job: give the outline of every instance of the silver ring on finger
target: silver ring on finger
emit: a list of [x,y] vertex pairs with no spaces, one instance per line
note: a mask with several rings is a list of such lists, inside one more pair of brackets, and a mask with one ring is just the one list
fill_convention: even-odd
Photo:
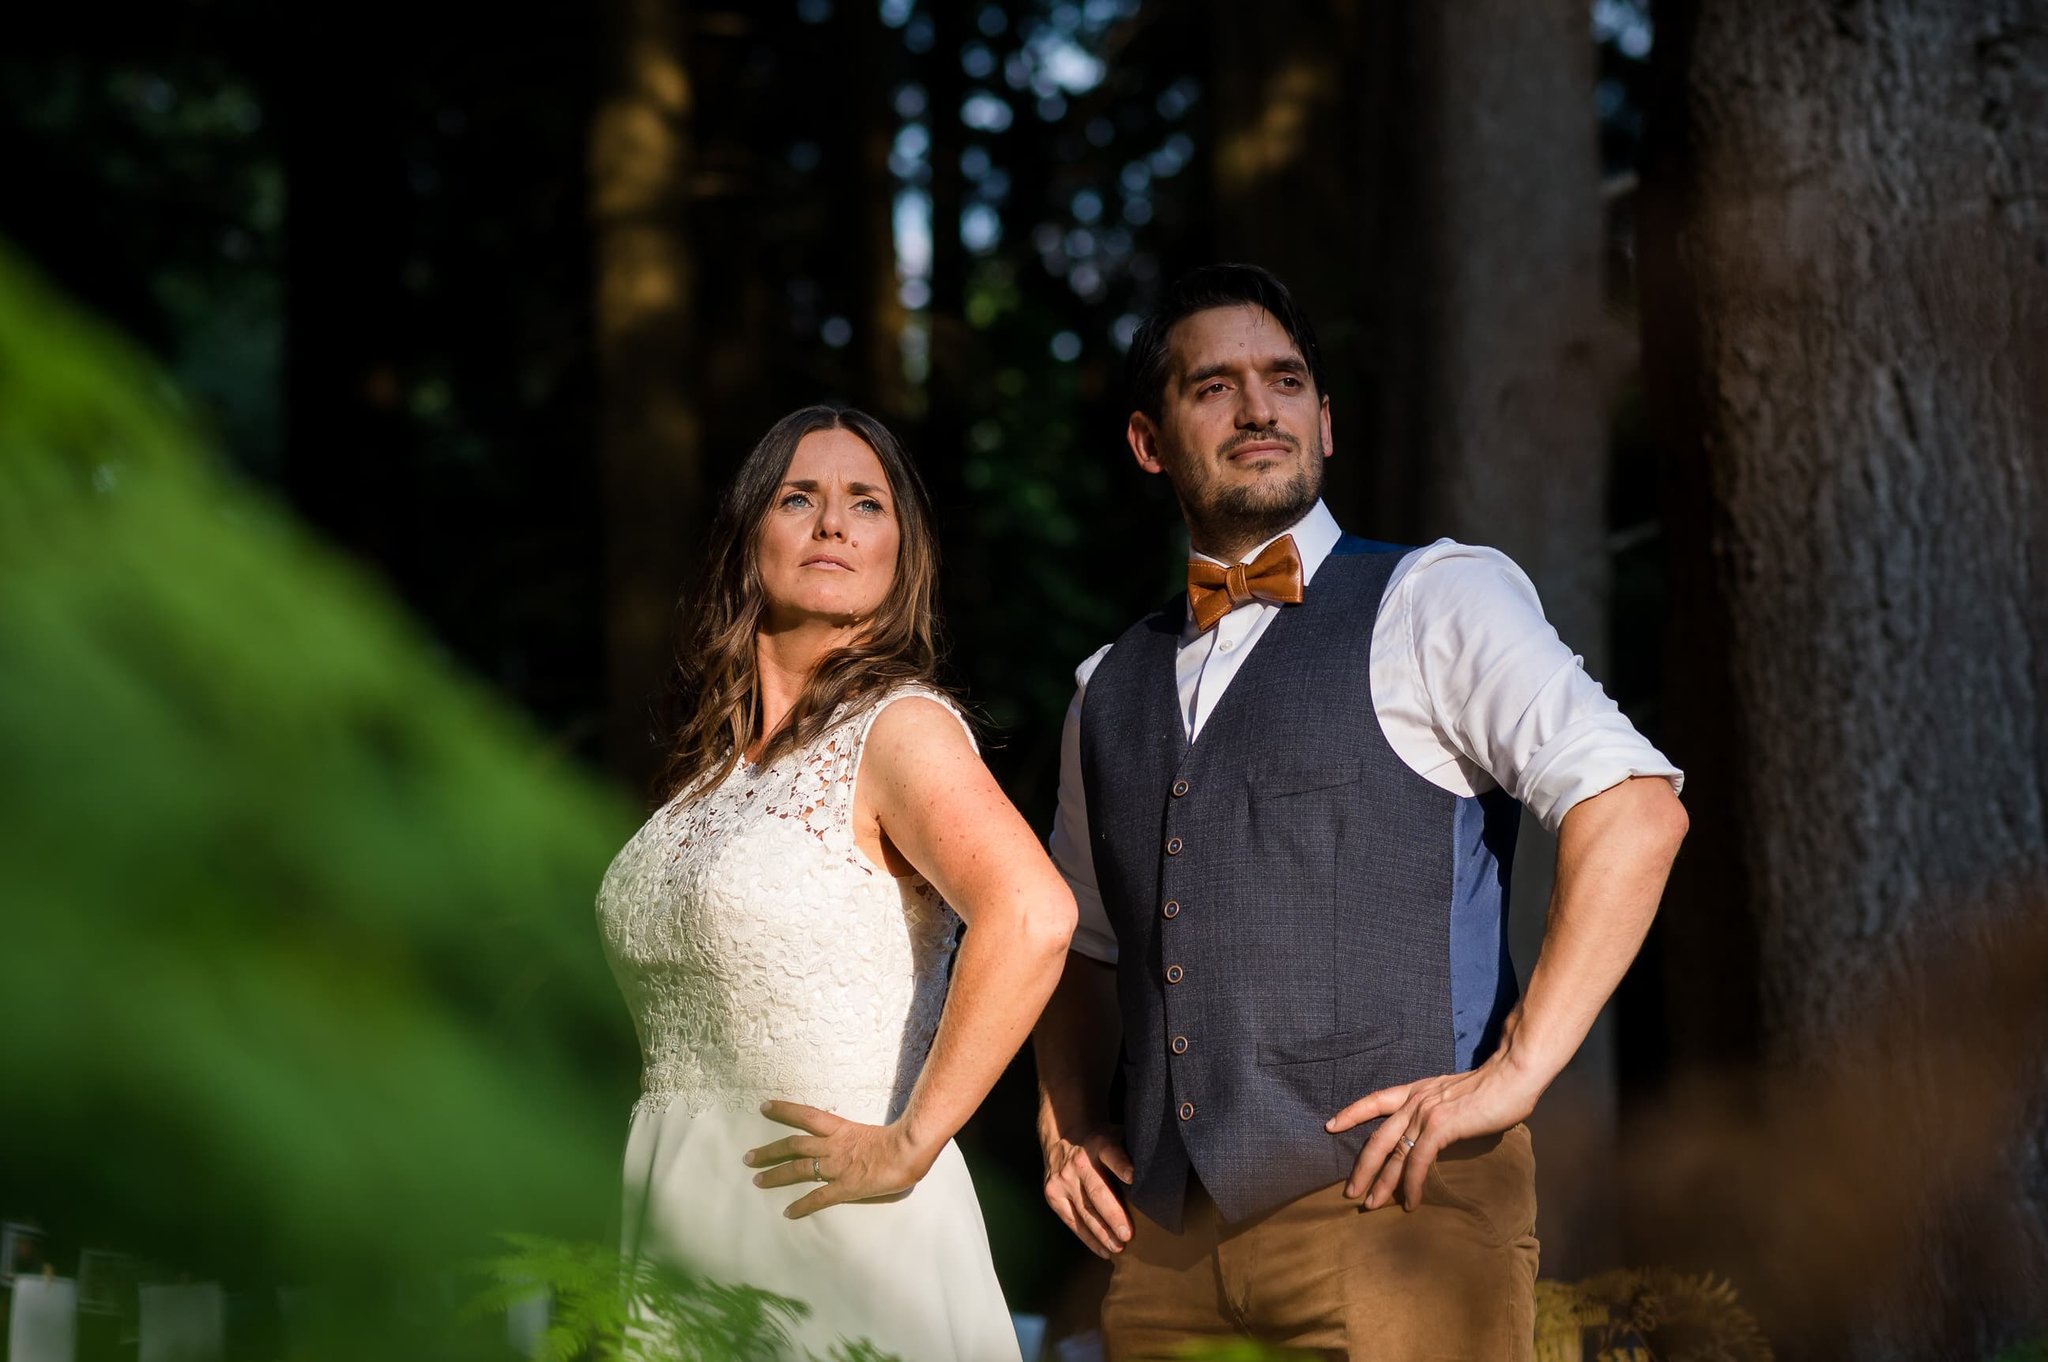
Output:
[[819,1158],[814,1156],[811,1161],[812,1166],[811,1171],[812,1180],[820,1182],[828,1181],[822,1172]]
[[1414,1138],[1404,1135],[1398,1138],[1399,1151],[1404,1155],[1412,1151],[1418,1141]]

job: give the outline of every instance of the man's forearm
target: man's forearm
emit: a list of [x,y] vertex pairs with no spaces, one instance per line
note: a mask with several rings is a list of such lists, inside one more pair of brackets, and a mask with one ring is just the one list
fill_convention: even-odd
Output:
[[1061,1138],[1077,1140],[1104,1123],[1103,1100],[1117,1053],[1121,1028],[1116,1004],[1114,967],[1070,950],[1062,976],[1032,1033],[1040,1089],[1039,1132],[1042,1146]]
[[1666,780],[1639,776],[1573,806],[1560,825],[1556,874],[1541,951],[1522,1001],[1507,1021],[1501,1045],[1502,1062],[1531,1080],[1538,1091],[1547,1087],[1573,1056],[1640,947],[1658,905],[1672,862],[1687,827],[1686,815]]

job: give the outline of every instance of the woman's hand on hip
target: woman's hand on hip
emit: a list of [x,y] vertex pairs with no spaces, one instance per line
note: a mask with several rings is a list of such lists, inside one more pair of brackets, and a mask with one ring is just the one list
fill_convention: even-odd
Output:
[[929,1170],[939,1150],[919,1150],[901,1124],[878,1126],[849,1120],[820,1109],[792,1102],[768,1101],[761,1106],[763,1116],[800,1132],[748,1151],[742,1158],[748,1166],[763,1169],[753,1180],[761,1188],[777,1188],[810,1181],[821,1184],[786,1208],[785,1217],[798,1219],[835,1204],[894,1196],[909,1191]]

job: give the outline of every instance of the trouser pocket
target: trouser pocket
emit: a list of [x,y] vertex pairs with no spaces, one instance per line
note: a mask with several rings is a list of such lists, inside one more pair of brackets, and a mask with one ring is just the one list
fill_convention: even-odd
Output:
[[1425,1179],[1424,1198],[1471,1216],[1494,1244],[1501,1245],[1534,1232],[1536,1209],[1532,1144],[1526,1125],[1519,1124],[1498,1135],[1460,1142],[1440,1152]]

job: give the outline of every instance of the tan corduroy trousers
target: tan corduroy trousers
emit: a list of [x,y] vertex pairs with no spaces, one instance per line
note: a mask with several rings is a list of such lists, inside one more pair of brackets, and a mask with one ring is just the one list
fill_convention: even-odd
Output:
[[1116,1259],[1103,1308],[1103,1337],[1110,1362],[1177,1357],[1195,1343],[1251,1337],[1280,1347],[1363,1362],[1525,1362],[1533,1356],[1534,1290],[1538,1256],[1533,1157],[1527,1128],[1519,1125],[1501,1135],[1450,1147],[1429,1171],[1421,1206],[1409,1213],[1396,1202],[1371,1212],[1344,1198],[1340,1182],[1255,1219],[1227,1226],[1200,1187],[1191,1188],[1182,1234],[1174,1235],[1133,1210],[1133,1237]]

